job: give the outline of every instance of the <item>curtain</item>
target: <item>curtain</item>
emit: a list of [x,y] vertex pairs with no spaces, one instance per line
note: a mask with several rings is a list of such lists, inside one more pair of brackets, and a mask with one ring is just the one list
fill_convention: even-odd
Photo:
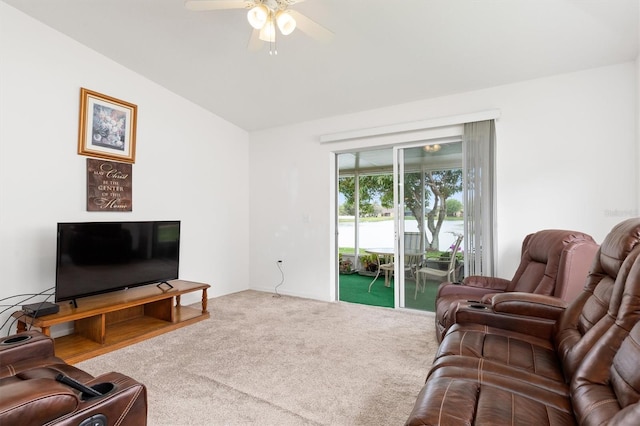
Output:
[[495,271],[495,216],[496,212],[495,193],[495,120],[482,121],[464,124],[463,145],[463,151],[464,185],[463,190],[465,222],[465,238],[464,242],[465,256],[465,276],[478,275],[493,276]]

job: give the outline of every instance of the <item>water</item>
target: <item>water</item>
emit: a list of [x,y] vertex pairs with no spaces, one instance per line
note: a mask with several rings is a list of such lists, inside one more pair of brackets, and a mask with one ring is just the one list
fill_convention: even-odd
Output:
[[[394,220],[385,220],[387,221],[369,222],[360,222],[360,227],[359,244],[360,248],[369,248],[394,247]],[[439,236],[439,250],[446,251],[455,242],[456,236],[451,233],[463,234],[464,223],[461,219],[456,221],[444,221]],[[354,222],[340,222],[338,228],[338,239],[339,247],[355,247]],[[417,220],[407,220],[405,223],[405,232],[418,232]],[[430,238],[432,236],[427,232]]]

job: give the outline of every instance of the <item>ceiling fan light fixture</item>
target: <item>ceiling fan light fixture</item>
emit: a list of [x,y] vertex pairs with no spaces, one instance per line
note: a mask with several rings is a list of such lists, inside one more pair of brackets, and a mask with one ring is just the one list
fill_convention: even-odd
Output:
[[276,17],[277,26],[282,34],[286,36],[290,34],[295,30],[296,26],[296,22],[294,18],[290,14],[282,10],[277,12]]
[[253,28],[258,29],[262,29],[268,21],[269,17],[269,11],[267,7],[263,5],[257,5],[248,11],[247,16],[248,21]]
[[268,19],[261,29],[260,28],[259,39],[270,43],[274,43],[276,34],[275,27],[273,19]]
[[432,153],[439,151],[441,149],[441,145],[437,144],[432,144],[434,145],[428,145],[424,146],[424,151]]

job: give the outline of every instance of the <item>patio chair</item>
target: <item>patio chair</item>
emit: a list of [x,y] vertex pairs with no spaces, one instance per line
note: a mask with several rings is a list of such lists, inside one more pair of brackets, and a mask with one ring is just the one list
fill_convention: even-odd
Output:
[[374,284],[383,271],[385,275],[385,285],[387,288],[390,284],[390,276],[394,270],[393,255],[393,249],[366,249],[367,252],[376,256],[377,267],[377,271],[375,276],[369,285],[368,292],[371,292],[372,285]]
[[[374,284],[381,272],[384,272],[385,280],[385,286],[389,288],[391,276],[393,275],[395,266],[393,257],[385,254],[377,254],[378,258],[378,273],[374,279],[369,285],[369,293],[373,284]],[[413,251],[409,254],[405,254],[404,268],[405,272],[409,272],[413,276],[415,275],[415,271],[422,258],[422,253]]]
[[456,254],[461,244],[463,237],[461,234],[456,240],[452,248],[452,254],[447,269],[443,270],[437,268],[423,267],[416,271],[416,285],[414,299],[417,299],[418,289],[421,288],[421,292],[424,292],[426,285],[427,279],[439,280],[440,282],[447,281],[455,281],[456,263],[457,261]]
[[405,232],[404,235],[405,263],[405,271],[410,273],[411,278],[415,278],[415,274],[417,270],[422,263],[424,257],[424,253],[421,249],[422,242],[421,239],[422,237],[420,232]]

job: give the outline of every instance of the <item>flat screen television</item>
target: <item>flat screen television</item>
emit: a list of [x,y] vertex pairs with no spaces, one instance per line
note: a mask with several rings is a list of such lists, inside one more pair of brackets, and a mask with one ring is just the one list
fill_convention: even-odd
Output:
[[159,283],[178,278],[180,238],[180,221],[146,221],[142,222],[101,222],[57,223],[57,247],[55,301],[76,300],[83,297],[154,283]]

